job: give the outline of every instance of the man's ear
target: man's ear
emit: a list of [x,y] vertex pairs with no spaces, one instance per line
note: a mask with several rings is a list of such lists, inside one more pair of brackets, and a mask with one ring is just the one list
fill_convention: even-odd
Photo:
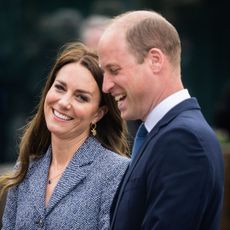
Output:
[[107,106],[103,105],[105,106],[101,106],[98,110],[96,114],[96,117],[93,123],[97,123],[102,117],[103,119],[103,117],[108,111],[108,110]]
[[151,49],[150,49],[148,53],[148,57],[150,61],[151,68],[154,73],[159,73],[161,71],[164,61],[165,56],[161,50],[157,48],[153,48]]

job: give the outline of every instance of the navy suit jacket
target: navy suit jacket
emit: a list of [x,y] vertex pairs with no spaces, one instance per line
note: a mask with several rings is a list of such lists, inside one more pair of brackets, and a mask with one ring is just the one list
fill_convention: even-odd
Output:
[[112,220],[111,223],[111,229],[116,230],[137,230],[141,229],[152,230],[218,230],[219,228],[223,198],[224,178],[223,158],[220,146],[214,133],[203,117],[196,99],[192,97],[182,102],[169,111],[157,124],[151,131],[146,138],[137,156],[129,167],[117,193],[114,199],[111,211]]

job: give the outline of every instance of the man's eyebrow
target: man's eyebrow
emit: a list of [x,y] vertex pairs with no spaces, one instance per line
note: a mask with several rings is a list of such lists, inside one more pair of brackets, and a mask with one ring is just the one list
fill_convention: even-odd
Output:
[[110,68],[110,64],[104,66],[103,67],[100,63],[99,66],[101,70],[103,73],[104,75],[105,70]]
[[114,68],[118,68],[120,67],[116,64],[108,64],[103,68],[106,69]]

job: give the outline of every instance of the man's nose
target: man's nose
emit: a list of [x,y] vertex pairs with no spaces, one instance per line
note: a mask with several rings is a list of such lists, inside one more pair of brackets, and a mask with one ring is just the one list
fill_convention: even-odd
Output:
[[112,79],[108,74],[104,74],[103,81],[102,89],[104,93],[110,93],[112,88],[114,87],[114,83]]

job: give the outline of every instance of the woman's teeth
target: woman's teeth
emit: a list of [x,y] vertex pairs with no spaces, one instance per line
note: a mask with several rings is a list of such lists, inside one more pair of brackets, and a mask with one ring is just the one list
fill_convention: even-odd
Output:
[[55,110],[54,111],[54,115],[59,118],[67,121],[72,119],[72,118],[66,115],[62,114]]

